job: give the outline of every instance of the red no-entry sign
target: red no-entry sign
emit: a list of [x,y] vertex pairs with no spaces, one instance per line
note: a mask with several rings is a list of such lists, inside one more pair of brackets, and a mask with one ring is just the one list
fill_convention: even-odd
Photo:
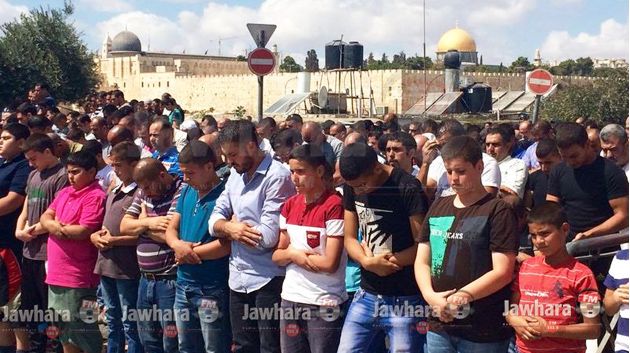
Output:
[[256,75],[261,76],[267,75],[272,72],[275,67],[276,61],[274,56],[272,52],[265,48],[258,48],[249,53],[248,59],[248,64],[250,71]]
[[538,95],[542,95],[546,94],[550,90],[553,85],[553,76],[547,70],[541,69],[537,69],[532,71],[527,80],[527,85],[530,91]]

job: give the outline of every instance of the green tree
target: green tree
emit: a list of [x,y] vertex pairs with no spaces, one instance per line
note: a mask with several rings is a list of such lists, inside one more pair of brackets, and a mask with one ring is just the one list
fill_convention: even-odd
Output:
[[236,60],[240,62],[247,61],[247,57],[246,57],[243,55],[238,55],[236,59]]
[[50,85],[52,94],[59,100],[75,100],[83,97],[98,84],[99,78],[93,58],[86,46],[80,39],[80,35],[74,27],[68,20],[74,10],[71,3],[66,2],[62,9],[55,9],[40,7],[20,16],[20,18],[0,26],[0,103],[5,103],[17,96],[22,96],[38,82],[45,82]]
[[305,60],[305,71],[310,72],[315,72],[319,71],[319,62],[316,51],[312,49],[307,52],[307,56]]
[[522,71],[529,71],[533,69],[534,65],[530,63],[527,57],[519,56],[510,66],[510,70],[511,72]]
[[237,106],[235,110],[233,110],[233,114],[237,117],[239,118],[243,118],[245,116],[246,110],[244,107],[245,106]]
[[300,72],[304,70],[303,67],[296,63],[296,61],[290,56],[286,56],[283,60],[282,64],[280,66],[280,71],[285,72]]
[[596,78],[592,84],[584,85],[572,85],[561,88],[558,93],[543,102],[541,112],[543,118],[551,120],[574,121],[577,116],[584,116],[596,120],[599,124],[616,123],[623,125],[628,114],[628,69],[616,69],[606,72],[606,76]]

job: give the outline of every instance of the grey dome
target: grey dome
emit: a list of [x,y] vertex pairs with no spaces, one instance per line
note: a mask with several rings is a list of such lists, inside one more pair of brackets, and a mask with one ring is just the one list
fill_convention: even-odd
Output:
[[138,37],[134,33],[125,30],[119,33],[113,38],[112,43],[111,52],[141,52],[141,43]]

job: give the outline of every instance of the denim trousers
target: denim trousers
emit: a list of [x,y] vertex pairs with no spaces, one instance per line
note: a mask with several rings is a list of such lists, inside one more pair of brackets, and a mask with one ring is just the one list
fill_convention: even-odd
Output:
[[360,288],[355,294],[347,314],[342,331],[338,353],[356,353],[369,351],[372,341],[378,336],[379,332],[384,332],[389,339],[389,351],[394,352],[405,352],[422,353],[424,349],[426,322],[425,304],[421,296],[383,296],[369,293]]
[[177,313],[176,320],[178,332],[180,353],[197,353],[201,352],[212,353],[229,353],[231,348],[231,334],[229,308],[229,287],[219,288],[215,286],[207,286],[189,283],[184,283],[177,281],[176,288],[175,308]]
[[125,353],[125,339],[128,345],[127,353],[142,353],[143,351],[139,338],[136,320],[130,320],[128,315],[129,309],[136,310],[139,280],[135,279],[116,279],[105,276],[101,276],[100,285],[102,297],[106,310],[105,314],[109,333],[108,338],[107,353]]
[[150,313],[148,319],[138,319],[138,323],[139,337],[146,353],[174,353],[178,352],[177,330],[175,320],[174,306],[176,289],[176,280],[170,277],[162,279],[156,279],[154,280],[141,277],[139,285],[137,307],[139,314],[145,314]]
[[427,334],[427,353],[507,353],[510,342],[509,338],[502,341],[486,343],[473,342],[456,336],[450,335],[445,332],[437,332],[429,331]]

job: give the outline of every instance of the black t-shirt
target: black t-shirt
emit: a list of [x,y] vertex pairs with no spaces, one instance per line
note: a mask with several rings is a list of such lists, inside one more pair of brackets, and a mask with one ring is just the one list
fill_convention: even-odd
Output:
[[602,223],[613,215],[613,211],[609,204],[609,200],[628,196],[629,190],[628,181],[622,169],[609,160],[598,156],[593,163],[574,169],[563,162],[553,168],[550,173],[548,183],[548,194],[558,197],[567,214],[572,233],[579,233],[590,229]]
[[[428,208],[428,204],[426,196],[419,181],[400,169],[394,168],[389,177],[382,185],[375,190],[365,195],[355,195],[352,188],[346,185],[344,187],[344,209],[357,213],[359,221],[359,228],[368,246],[375,255],[389,252],[392,253],[399,252],[412,246],[416,243],[411,230],[409,219],[411,215],[425,214]],[[404,296],[420,294],[416,283],[412,264],[391,275],[383,277],[361,268],[361,287],[370,293],[391,296]]]
[[[456,195],[436,199],[425,217],[421,233],[421,242],[429,242],[431,249],[431,277],[434,291],[439,292],[455,289],[460,289],[492,270],[492,252],[516,253],[519,245],[516,218],[510,207],[503,201],[488,194],[476,203],[464,208],[456,208],[453,204]],[[508,338],[512,333],[503,316],[504,303],[510,299],[510,286],[507,285],[498,291],[484,298],[471,302],[471,311],[468,316],[448,323],[442,323],[436,318],[430,317],[430,331],[445,331],[452,335],[476,342],[495,342]]]
[[[0,198],[6,197],[11,191],[21,195],[25,196],[26,183],[31,169],[23,153],[18,155],[10,161],[0,158]],[[17,209],[7,214],[0,216],[0,248],[10,248],[18,259],[21,259],[23,243],[15,237],[15,231],[17,220],[21,212],[22,206],[21,203]]]
[[542,170],[538,170],[535,172],[530,174],[527,180],[526,190],[531,190],[533,193],[533,203],[532,208],[545,202],[548,188],[548,176]]

